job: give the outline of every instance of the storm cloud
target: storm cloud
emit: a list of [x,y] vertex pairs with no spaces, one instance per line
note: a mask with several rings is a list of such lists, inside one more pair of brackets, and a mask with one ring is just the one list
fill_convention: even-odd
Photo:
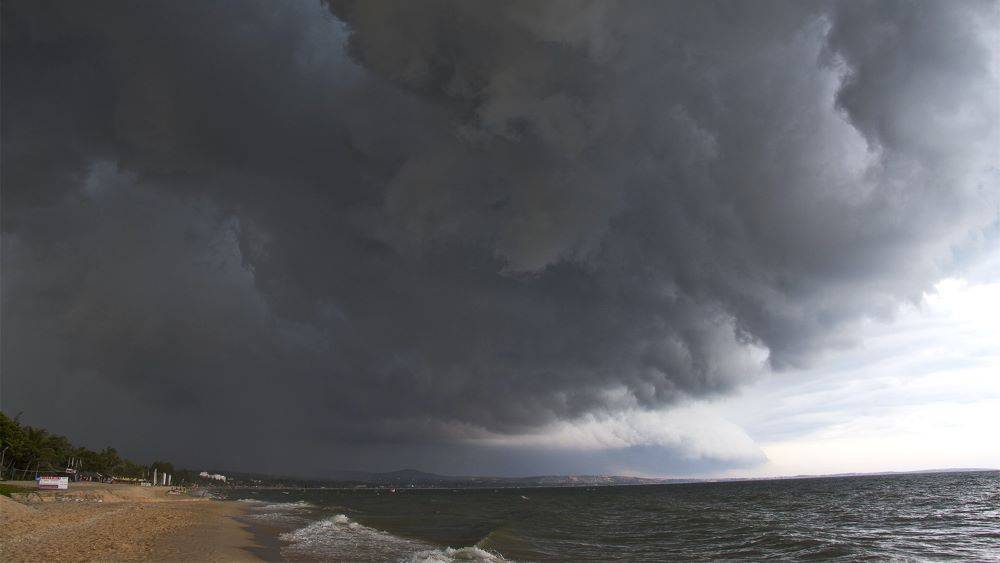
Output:
[[[365,465],[388,468],[440,459],[459,464],[506,443],[539,445],[531,436],[551,427],[574,436],[600,420],[644,420],[654,438],[630,437],[622,447],[661,446],[714,461],[732,456],[655,438],[680,419],[648,414],[697,398],[725,395],[764,372],[806,366],[824,353],[853,344],[853,328],[868,318],[890,318],[900,303],[917,300],[996,217],[1000,98],[997,75],[997,3],[985,2],[371,2],[4,2],[3,7],[3,408],[83,439],[114,439],[142,452],[165,448],[179,460],[272,470]],[[176,431],[155,449],[144,438],[164,426]],[[315,452],[308,462],[285,460],[296,449]],[[263,462],[247,450],[276,454]]]

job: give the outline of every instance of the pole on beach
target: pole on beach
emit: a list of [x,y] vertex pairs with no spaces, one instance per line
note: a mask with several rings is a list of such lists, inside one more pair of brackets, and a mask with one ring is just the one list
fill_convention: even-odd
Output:
[[153,481],[152,479],[153,485],[157,485],[158,484],[157,479],[157,470],[158,469],[154,468],[153,473]]

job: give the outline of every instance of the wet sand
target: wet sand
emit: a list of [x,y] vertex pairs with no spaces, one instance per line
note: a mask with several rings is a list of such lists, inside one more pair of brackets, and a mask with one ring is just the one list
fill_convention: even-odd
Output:
[[182,560],[187,561],[257,561],[271,553],[272,546],[262,545],[248,527],[237,520],[245,511],[239,503],[167,494],[167,488],[147,488],[120,484],[72,483],[68,492],[15,495],[17,501],[0,496],[0,561]]

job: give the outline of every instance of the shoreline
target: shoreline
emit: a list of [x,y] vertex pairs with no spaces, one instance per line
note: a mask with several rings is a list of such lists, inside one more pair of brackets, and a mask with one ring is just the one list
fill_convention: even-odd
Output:
[[[247,516],[247,511],[244,509],[242,514],[234,518],[251,536],[253,545],[242,547],[253,555],[256,561],[284,561],[281,550],[287,543],[282,541],[279,536],[288,530],[279,527],[250,520]],[[239,502],[237,501],[221,501],[225,502]]]
[[[33,493],[0,498],[0,561],[47,560],[151,560],[249,561],[272,560],[281,556],[275,544],[242,518],[247,510],[237,502],[194,497],[182,494],[169,494],[166,487],[140,487],[126,484],[72,483],[68,491]],[[7,482],[14,485],[33,486],[35,482]]]

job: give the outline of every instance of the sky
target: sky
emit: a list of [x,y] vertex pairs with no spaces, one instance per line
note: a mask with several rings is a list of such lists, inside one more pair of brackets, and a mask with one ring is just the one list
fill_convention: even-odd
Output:
[[240,1],[83,3],[15,0],[2,4],[0,227],[2,231],[0,409],[94,448],[111,445],[139,462],[165,458],[180,466],[319,476],[332,469],[392,470],[407,467],[452,474],[611,473],[656,476],[763,476],[1000,465],[1000,208],[1000,5],[995,2],[534,2]]

